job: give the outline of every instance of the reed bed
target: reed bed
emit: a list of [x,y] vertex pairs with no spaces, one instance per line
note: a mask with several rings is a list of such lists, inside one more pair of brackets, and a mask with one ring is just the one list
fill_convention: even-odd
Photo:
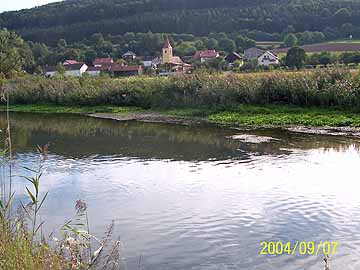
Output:
[[94,106],[98,105],[133,106],[144,108],[195,108],[199,106],[209,108],[224,108],[228,109],[243,104],[254,104],[258,105],[271,104],[293,105],[304,107],[338,107],[348,109],[358,108],[360,104],[360,73],[339,69],[330,69],[326,70],[291,72],[278,71],[263,73],[235,74],[213,73],[215,74],[201,73],[169,77],[137,77],[116,79],[107,77],[88,78],[63,78],[59,77],[50,79],[30,76],[21,77],[7,82],[6,86],[13,104],[47,104],[73,106]]

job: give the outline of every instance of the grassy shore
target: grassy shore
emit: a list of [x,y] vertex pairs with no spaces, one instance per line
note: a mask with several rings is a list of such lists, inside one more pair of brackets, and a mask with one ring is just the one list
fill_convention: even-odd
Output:
[[[261,127],[265,126],[280,127],[298,126],[321,127],[325,126],[336,127],[360,127],[360,113],[345,110],[335,109],[305,108],[290,106],[268,105],[269,106],[240,105],[229,110],[200,108],[196,109],[144,109],[136,107],[100,106],[88,107],[76,107],[45,105],[14,105],[9,108],[14,112],[54,113],[64,113],[87,114],[105,113],[125,116],[135,114],[159,114],[165,116],[177,117],[192,120],[194,119],[201,120],[214,124],[229,126],[246,126]],[[6,108],[0,105],[0,111]]]

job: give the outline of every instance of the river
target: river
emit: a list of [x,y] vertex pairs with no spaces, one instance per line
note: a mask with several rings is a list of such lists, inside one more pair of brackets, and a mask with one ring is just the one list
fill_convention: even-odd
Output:
[[[50,144],[48,156],[44,165],[46,170],[41,181],[41,193],[50,192],[41,214],[47,232],[56,231],[74,212],[75,201],[80,198],[88,204],[91,232],[100,237],[113,219],[115,226],[114,236],[121,236],[123,264],[126,269],[138,269],[140,254],[142,269],[152,270],[173,269],[219,269],[294,270],[301,269],[318,270],[323,269],[322,255],[260,255],[260,243],[264,241],[305,242],[335,241],[339,243],[335,255],[331,256],[331,269],[360,269],[360,217],[359,140],[354,138],[294,133],[279,129],[245,130],[227,129],[205,126],[187,126],[153,123],[119,122],[74,115],[13,113],[11,117],[13,142],[15,157],[15,174],[24,173],[20,166],[37,167],[36,145]],[[24,180],[18,177],[14,181],[17,198],[25,200]],[[0,113],[0,128],[5,131],[5,115]]]

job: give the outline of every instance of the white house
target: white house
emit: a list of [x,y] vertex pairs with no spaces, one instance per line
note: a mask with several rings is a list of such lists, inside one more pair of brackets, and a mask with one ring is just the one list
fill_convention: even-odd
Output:
[[78,63],[80,64],[72,64],[64,65],[65,70],[65,74],[63,75],[70,77],[80,77],[85,73],[88,68],[88,66],[87,65],[83,63]]
[[153,58],[155,57],[144,57],[142,61],[142,65],[146,68],[155,68],[159,65],[161,64],[161,58],[159,57]]
[[258,57],[258,62],[259,66],[263,66],[267,67],[271,65],[275,65],[279,64],[279,58],[275,55],[269,51],[266,51]]
[[136,58],[136,54],[135,53],[131,51],[128,51],[122,55],[122,58],[125,60],[134,60]]

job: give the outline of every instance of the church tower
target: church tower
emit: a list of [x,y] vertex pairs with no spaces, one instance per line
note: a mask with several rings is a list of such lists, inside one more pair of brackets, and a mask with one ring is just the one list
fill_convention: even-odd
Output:
[[170,43],[168,36],[167,36],[163,47],[162,64],[164,64],[171,63],[173,56],[173,49]]

